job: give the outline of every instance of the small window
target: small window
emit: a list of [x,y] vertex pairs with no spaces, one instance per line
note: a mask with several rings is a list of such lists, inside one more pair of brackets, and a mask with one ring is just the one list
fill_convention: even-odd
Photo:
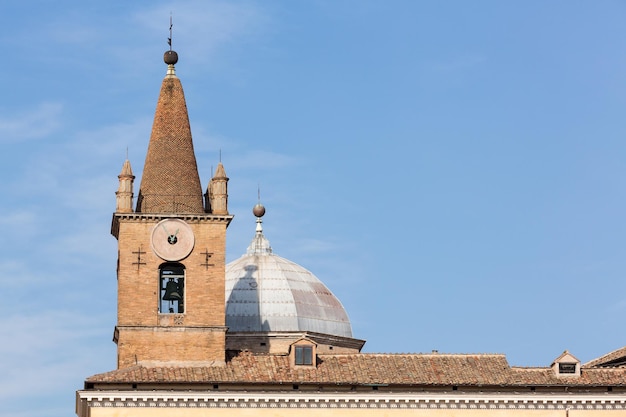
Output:
[[184,266],[177,263],[168,263],[162,265],[160,269],[160,286],[159,309],[159,313],[168,313],[172,314],[177,313],[184,313]]
[[313,350],[312,346],[295,346],[295,365],[313,365]]
[[576,374],[576,363],[559,363],[559,373],[562,374]]

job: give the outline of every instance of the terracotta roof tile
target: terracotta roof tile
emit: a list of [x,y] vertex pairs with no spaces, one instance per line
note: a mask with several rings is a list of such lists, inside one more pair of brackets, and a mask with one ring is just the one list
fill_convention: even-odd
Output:
[[587,367],[591,367],[614,366],[623,366],[626,362],[626,346],[621,348],[613,351],[600,357],[595,359],[588,362],[583,366]]
[[140,187],[136,211],[146,213],[204,213],[202,192],[193,145],[187,109],[181,82],[176,76],[166,76],[163,81],[157,105]]
[[318,365],[309,369],[303,367],[291,368],[288,356],[270,355],[254,355],[250,353],[241,353],[227,362],[225,366],[187,367],[182,366],[160,367],[137,366],[96,375],[88,378],[87,383],[251,383],[363,385],[447,386],[453,385],[466,386],[583,386],[626,385],[626,368],[583,368],[582,375],[576,378],[558,378],[551,368],[511,368],[503,354],[461,354],[455,355],[433,354],[395,354],[318,355]]

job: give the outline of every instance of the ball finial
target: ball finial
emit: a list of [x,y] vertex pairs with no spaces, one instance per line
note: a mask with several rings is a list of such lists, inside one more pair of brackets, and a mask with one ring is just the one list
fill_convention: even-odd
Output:
[[263,216],[265,213],[265,208],[261,203],[257,203],[253,208],[253,210],[252,210],[254,215],[259,218]]
[[164,53],[164,62],[168,65],[175,65],[178,61],[178,55],[175,51],[171,50],[169,50]]

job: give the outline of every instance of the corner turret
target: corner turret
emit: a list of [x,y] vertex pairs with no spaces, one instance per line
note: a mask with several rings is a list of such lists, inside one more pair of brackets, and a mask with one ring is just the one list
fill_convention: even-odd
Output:
[[123,165],[121,172],[118,176],[119,180],[119,187],[116,193],[116,213],[132,213],[133,209],[132,205],[133,199],[133,185],[135,177],[132,172],[130,161],[126,159]]
[[228,214],[228,184],[229,179],[226,175],[223,164],[219,162],[214,176],[210,181],[205,195],[207,212],[220,215]]

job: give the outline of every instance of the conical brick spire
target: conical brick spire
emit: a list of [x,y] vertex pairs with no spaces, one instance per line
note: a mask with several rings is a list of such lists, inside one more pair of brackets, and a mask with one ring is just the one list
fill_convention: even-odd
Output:
[[163,81],[157,105],[138,197],[136,212],[149,213],[204,213],[203,197],[193,145],[187,109],[181,82],[175,73],[174,65],[178,58],[174,51],[167,51],[164,58],[168,66],[167,74]]

